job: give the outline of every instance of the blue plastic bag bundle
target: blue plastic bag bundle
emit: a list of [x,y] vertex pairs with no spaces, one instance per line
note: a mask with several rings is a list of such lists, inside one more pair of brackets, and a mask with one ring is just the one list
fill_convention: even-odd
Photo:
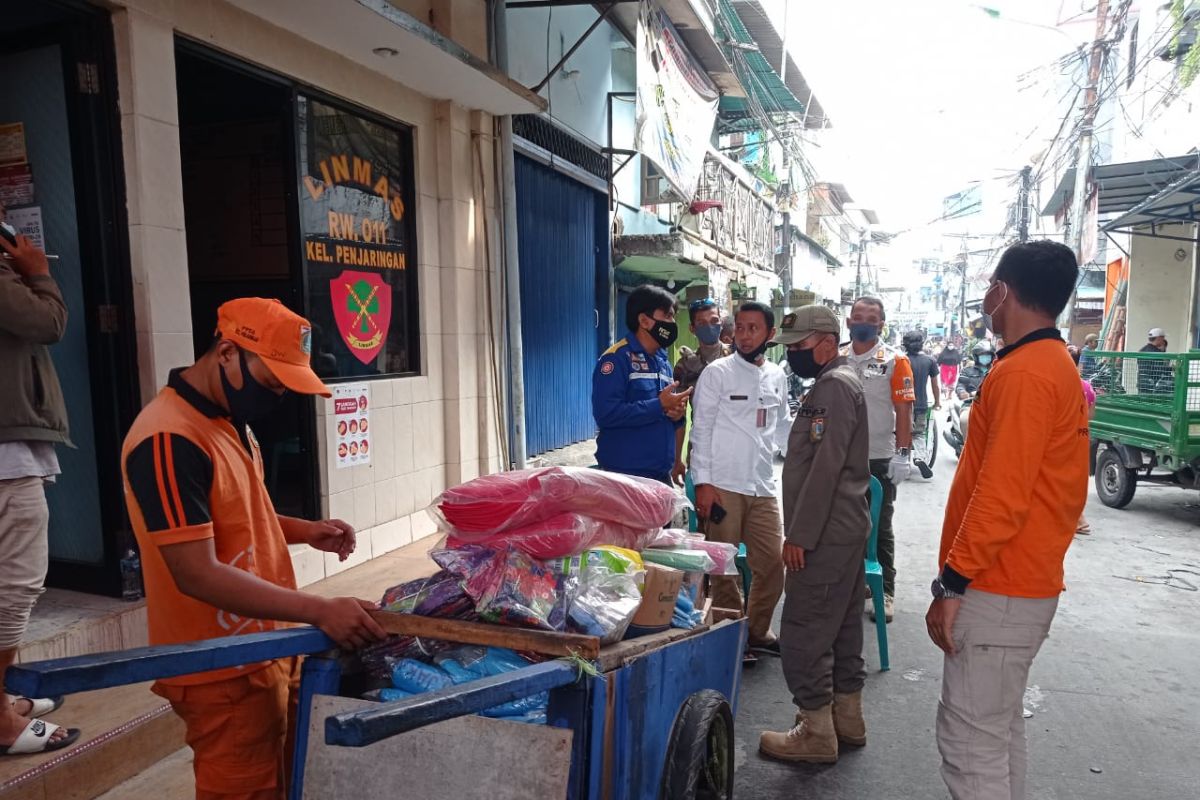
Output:
[[396,661],[392,670],[392,682],[394,687],[414,694],[435,691],[448,687],[455,683],[451,676],[442,669],[410,658],[404,658]]
[[677,597],[671,624],[674,628],[693,629],[703,623],[703,612],[695,608],[694,601],[686,586],[684,586]]
[[[393,687],[379,690],[379,700],[390,702],[491,676],[501,675],[526,666],[530,663],[515,652],[504,648],[491,648],[466,646],[452,649],[436,656],[434,665],[410,658],[396,659],[392,665],[391,675]],[[479,713],[486,717],[539,724],[545,724],[549,695],[547,691],[487,709]]]

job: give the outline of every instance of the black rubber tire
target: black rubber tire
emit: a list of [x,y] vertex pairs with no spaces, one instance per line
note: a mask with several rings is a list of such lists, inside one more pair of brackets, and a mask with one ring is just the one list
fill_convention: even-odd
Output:
[[732,800],[734,788],[734,721],[731,708],[723,695],[716,691],[706,689],[689,696],[681,708],[673,728],[664,767],[661,800]]
[[1125,467],[1120,455],[1114,450],[1106,448],[1097,456],[1094,482],[1097,495],[1103,504],[1111,508],[1118,509],[1126,507],[1133,499],[1137,483],[1137,470]]

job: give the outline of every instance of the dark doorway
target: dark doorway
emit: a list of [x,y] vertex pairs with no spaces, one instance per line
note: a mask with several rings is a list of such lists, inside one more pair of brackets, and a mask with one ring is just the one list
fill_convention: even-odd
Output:
[[0,201],[5,219],[52,254],[51,270],[68,308],[68,323],[63,339],[49,348],[65,397],[73,447],[56,447],[61,474],[45,488],[49,510],[49,585],[99,593],[120,593],[120,553],[131,544],[123,510],[119,458],[122,436],[139,404],[130,294],[123,182],[111,24],[107,12],[75,2],[9,3],[0,22],[0,63],[5,79],[0,90],[0,124],[4,131],[3,166],[0,170]]
[[[211,345],[219,304],[236,297],[253,296],[277,298],[294,311],[303,314],[295,198],[296,178],[293,88],[182,41],[176,50],[182,172],[192,318],[195,352],[200,355]],[[263,453],[266,484],[280,514],[312,517],[316,512],[316,461],[314,408],[311,399],[289,394],[278,414],[253,427]]]

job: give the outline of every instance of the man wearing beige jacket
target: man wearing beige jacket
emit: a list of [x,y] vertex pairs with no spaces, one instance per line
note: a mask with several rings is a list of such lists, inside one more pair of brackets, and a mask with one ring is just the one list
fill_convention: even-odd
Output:
[[[69,443],[65,402],[47,346],[60,341],[66,328],[67,310],[44,253],[23,236],[0,237],[0,417],[0,686],[15,656],[32,609],[42,589],[48,566],[48,509],[43,485],[60,472],[54,445]],[[78,729],[65,729],[36,717],[54,709],[60,701],[5,697],[0,698],[0,755],[44,752],[70,746],[79,736]]]

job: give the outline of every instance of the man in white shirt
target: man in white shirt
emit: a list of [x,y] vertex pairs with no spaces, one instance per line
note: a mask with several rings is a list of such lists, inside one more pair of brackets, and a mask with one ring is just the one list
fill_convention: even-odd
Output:
[[878,557],[884,573],[884,605],[886,622],[892,622],[894,612],[895,550],[893,515],[898,485],[910,477],[914,469],[911,452],[912,440],[912,409],[915,398],[914,376],[908,357],[886,345],[879,339],[886,318],[881,300],[871,297],[860,297],[853,306],[848,322],[852,342],[844,353],[862,381],[868,414],[870,437],[870,473],[880,481],[884,492],[879,524]]
[[[774,314],[767,305],[749,301],[740,307],[735,318],[735,353],[710,364],[700,376],[693,399],[695,423],[691,432],[692,451],[690,467],[696,490],[696,507],[708,539],[733,544],[745,543],[752,582],[747,610],[750,648],[779,654],[779,644],[770,622],[783,590],[784,574],[781,556],[783,529],[774,480],[774,455],[785,450],[790,428],[787,382],[783,369],[763,357],[776,332]],[[742,609],[741,589],[735,577],[712,577],[713,605],[724,608]]]

